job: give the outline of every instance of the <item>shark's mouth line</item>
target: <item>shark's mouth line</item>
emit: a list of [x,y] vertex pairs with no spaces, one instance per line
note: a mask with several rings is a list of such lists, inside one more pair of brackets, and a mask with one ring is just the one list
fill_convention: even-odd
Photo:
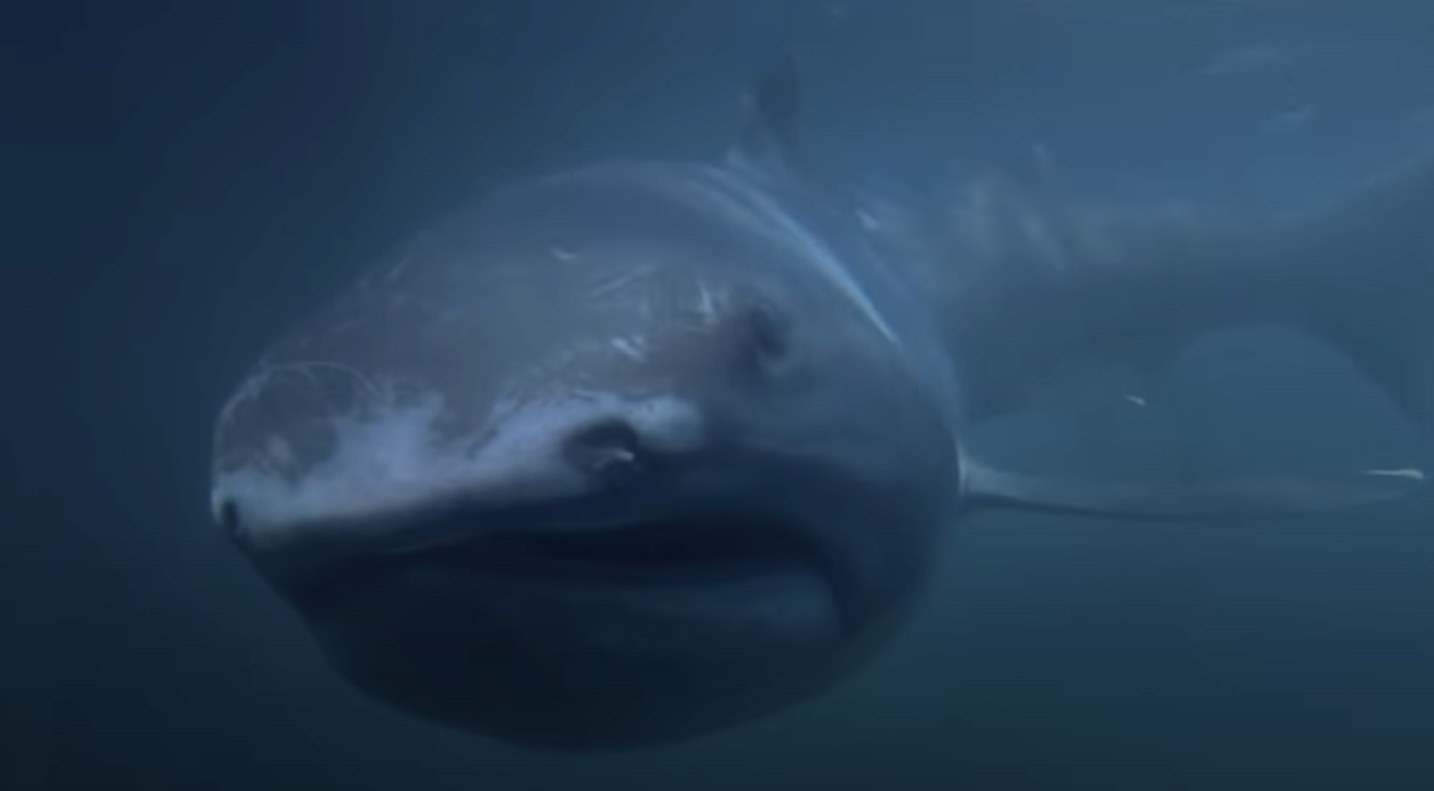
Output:
[[416,569],[440,569],[495,578],[502,577],[563,583],[630,586],[694,585],[732,583],[768,575],[821,569],[819,548],[800,527],[775,519],[750,514],[667,518],[591,529],[558,531],[518,527],[496,531],[475,530],[472,537],[409,550],[353,555],[312,568],[288,581],[290,592],[316,606],[385,575]]
[[815,551],[796,530],[776,523],[736,519],[705,520],[695,521],[660,521],[587,532],[555,533],[507,533],[428,550],[410,556],[410,560],[494,574],[659,584],[670,583],[716,582],[757,575],[811,561]]

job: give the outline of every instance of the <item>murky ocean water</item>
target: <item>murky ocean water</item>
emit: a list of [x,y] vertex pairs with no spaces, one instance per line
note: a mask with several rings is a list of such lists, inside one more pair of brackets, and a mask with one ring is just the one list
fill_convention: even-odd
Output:
[[[730,138],[747,80],[792,46],[811,81],[807,126],[814,159],[836,182],[905,195],[1043,152],[1059,194],[1249,211],[1317,205],[1368,173],[1434,145],[1434,9],[1421,2],[1002,0],[879,2],[347,2],[175,4],[144,1],[38,7],[7,31],[18,77],[3,135],[16,216],[0,301],[8,367],[0,570],[0,789],[756,789],[760,788],[1346,790],[1434,788],[1427,727],[1434,710],[1434,512],[1427,498],[1350,515],[1274,523],[1164,526],[1025,516],[971,519],[948,542],[941,581],[898,642],[859,677],[819,700],[754,725],[676,747],[594,757],[530,752],[411,720],[356,695],[326,669],[308,635],[208,524],[205,504],[211,415],[241,370],[273,333],[418,224],[499,179],[609,156],[716,157]],[[1086,372],[1027,413],[981,429],[981,446],[1033,469],[1132,476],[1429,458],[1431,446],[1336,352],[1285,331],[1210,336],[1155,378],[1112,369]]]

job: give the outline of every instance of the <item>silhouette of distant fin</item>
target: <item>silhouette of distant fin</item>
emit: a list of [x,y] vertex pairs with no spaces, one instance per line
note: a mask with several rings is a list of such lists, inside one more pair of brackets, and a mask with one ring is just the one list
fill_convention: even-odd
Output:
[[1423,490],[1426,477],[1421,469],[1368,470],[1342,477],[1321,479],[1300,477],[1241,477],[1221,481],[1161,485],[1081,482],[1036,476],[997,469],[972,458],[963,459],[963,491],[969,507],[1006,508],[1108,517],[1159,520],[1194,520],[1289,517],[1344,510],[1397,500]]

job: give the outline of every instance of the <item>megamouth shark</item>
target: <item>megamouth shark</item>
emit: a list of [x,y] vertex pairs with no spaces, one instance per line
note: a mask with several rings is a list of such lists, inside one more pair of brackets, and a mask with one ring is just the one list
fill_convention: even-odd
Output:
[[357,688],[405,712],[499,739],[560,750],[616,749],[678,741],[756,720],[822,694],[858,669],[886,644],[928,585],[939,541],[964,516],[982,508],[1022,508],[1147,519],[1211,519],[1308,514],[1390,500],[1420,487],[1418,469],[1358,470],[1322,481],[1295,476],[1162,485],[1046,479],[985,463],[962,444],[973,425],[1020,408],[1023,394],[1058,367],[1095,359],[1140,363],[1171,354],[1203,332],[1251,324],[1288,324],[1337,346],[1417,424],[1429,425],[1434,397],[1434,159],[1394,168],[1327,209],[1256,223],[1041,208],[992,182],[976,188],[960,210],[918,217],[858,209],[803,173],[797,135],[798,83],[789,62],[753,89],[733,147],[720,163],[617,161],[505,185],[412,238],[273,345],[217,414],[211,496],[216,522],[311,630],[331,666]]

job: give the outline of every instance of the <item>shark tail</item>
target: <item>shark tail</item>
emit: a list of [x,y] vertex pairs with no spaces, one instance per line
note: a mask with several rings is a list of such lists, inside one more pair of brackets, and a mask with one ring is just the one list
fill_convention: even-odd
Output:
[[1433,152],[1367,181],[1352,198],[1301,219],[1293,237],[1299,240],[1287,270],[1296,281],[1298,322],[1341,350],[1411,418],[1427,431],[1434,431],[1434,156]]

